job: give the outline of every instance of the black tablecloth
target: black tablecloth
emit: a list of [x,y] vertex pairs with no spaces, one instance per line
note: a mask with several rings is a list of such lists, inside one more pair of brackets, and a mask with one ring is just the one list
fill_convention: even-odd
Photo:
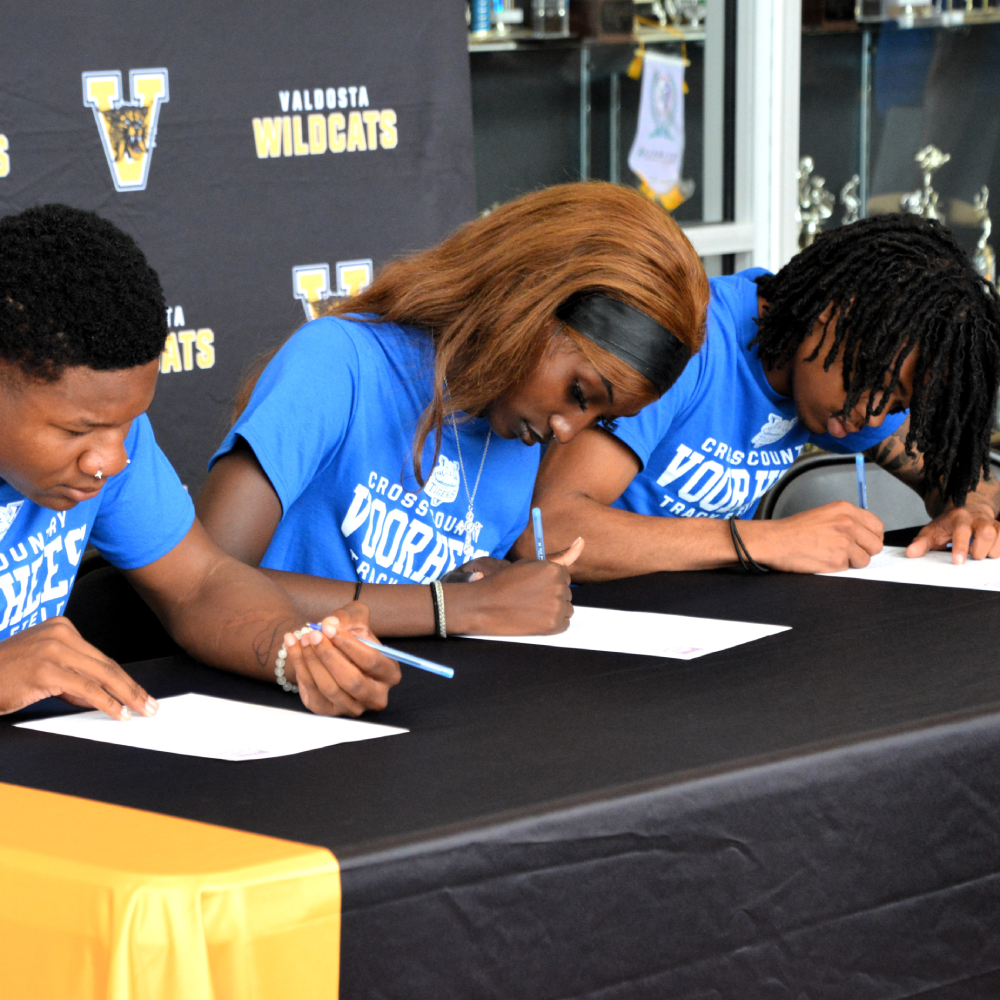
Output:
[[[469,640],[410,640],[398,645],[457,668],[451,681],[407,669],[380,721],[410,728],[410,734],[270,760],[229,763],[124,748],[11,728],[10,722],[60,709],[48,701],[0,724],[0,780],[143,808],[330,847],[343,865],[342,997],[424,998],[801,998],[994,997],[1000,994],[1000,674],[1000,594],[775,574],[663,574],[577,589],[577,603],[791,625],[793,630],[689,662]],[[287,707],[298,704],[279,690],[173,657],[132,666],[132,673],[158,697],[190,690]]]

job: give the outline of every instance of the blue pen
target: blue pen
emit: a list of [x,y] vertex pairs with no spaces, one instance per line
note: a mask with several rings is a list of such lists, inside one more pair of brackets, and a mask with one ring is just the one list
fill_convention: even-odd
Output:
[[856,456],[856,467],[859,504],[860,509],[868,510],[867,493],[865,471],[865,456],[859,452]]
[[[455,672],[452,668],[424,659],[361,637],[357,637],[362,642],[381,653],[400,662],[446,678],[453,678]],[[308,627],[316,631],[322,631],[321,625],[314,623],[308,623]]]
[[532,519],[536,552],[536,557],[540,560],[546,560],[546,554],[543,534],[541,512],[539,508],[536,507],[532,509]]

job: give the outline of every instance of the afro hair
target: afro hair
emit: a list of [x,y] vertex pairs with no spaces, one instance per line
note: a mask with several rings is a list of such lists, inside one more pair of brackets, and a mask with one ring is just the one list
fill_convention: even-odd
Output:
[[97,214],[58,204],[47,204],[0,219],[0,358],[19,366],[27,375],[49,381],[57,380],[65,367],[84,366],[97,370],[122,370],[146,364],[160,356],[167,333],[164,296],[158,277],[131,236]]

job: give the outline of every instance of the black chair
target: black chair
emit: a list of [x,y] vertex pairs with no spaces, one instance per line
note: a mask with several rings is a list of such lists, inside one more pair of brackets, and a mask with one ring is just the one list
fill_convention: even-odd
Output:
[[[858,497],[854,455],[820,454],[800,460],[775,485],[763,498],[759,515],[761,519],[775,519],[785,517],[838,500],[846,500],[857,505]],[[930,519],[918,494],[873,462],[865,461],[868,508],[882,520],[887,531],[927,524]],[[990,452],[993,476],[1000,476],[1000,453]]]

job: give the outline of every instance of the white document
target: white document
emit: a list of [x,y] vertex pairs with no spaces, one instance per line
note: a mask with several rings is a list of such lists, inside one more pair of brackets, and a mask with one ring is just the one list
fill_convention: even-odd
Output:
[[909,559],[905,556],[905,548],[886,546],[880,553],[874,556],[867,567],[831,573],[820,574],[834,577],[993,591],[1000,591],[1000,560],[987,559],[977,560],[968,559],[963,565],[953,565],[951,551],[932,551],[922,557]]
[[364,740],[408,732],[404,729],[347,719],[326,717],[189,693],[160,700],[158,713],[150,718],[135,716],[129,721],[114,720],[102,712],[92,711],[15,724],[22,728],[133,747],[187,755],[233,761],[284,756],[346,742]]
[[567,631],[556,635],[530,636],[469,636],[472,638],[670,658],[689,660],[784,631],[790,627],[654,613],[625,611],[576,606]]

